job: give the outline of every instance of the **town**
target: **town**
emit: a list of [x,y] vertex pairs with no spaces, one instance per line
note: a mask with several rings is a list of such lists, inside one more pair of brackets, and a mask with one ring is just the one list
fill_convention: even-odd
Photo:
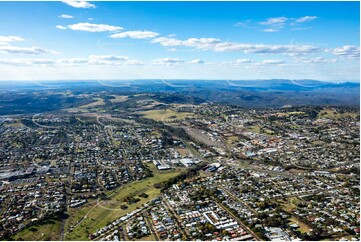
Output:
[[90,98],[90,103],[56,112],[18,115],[5,115],[0,117],[0,220],[0,239],[31,240],[242,240],[341,240],[360,241],[360,210],[359,171],[360,164],[359,110],[339,107],[291,107],[260,109],[248,109],[209,102],[200,103],[170,102],[162,101],[157,95],[144,93],[135,95],[97,95]]

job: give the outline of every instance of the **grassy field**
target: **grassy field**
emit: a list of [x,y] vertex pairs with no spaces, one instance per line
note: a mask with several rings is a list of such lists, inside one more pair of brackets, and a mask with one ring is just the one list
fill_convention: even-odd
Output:
[[189,155],[190,153],[188,149],[178,148],[177,150],[182,157],[185,157]]
[[302,233],[308,233],[310,231],[310,227],[306,224],[302,222],[300,222],[297,218],[293,217],[291,217],[290,220],[291,220],[291,224],[297,224],[300,226],[298,227],[300,228],[296,229]]
[[[180,174],[182,169],[172,170],[164,172],[160,172],[151,162],[148,166],[153,171],[154,177],[152,177],[138,181],[133,182],[115,191],[108,192],[107,195],[112,199],[100,201],[100,204],[90,205],[71,211],[69,223],[69,227],[76,224],[80,220],[84,218],[84,220],[70,232],[66,236],[66,240],[88,240],[88,233],[92,233],[105,226],[109,223],[139,207],[140,207],[147,202],[153,199],[160,194],[160,190],[155,188],[154,185],[155,184],[165,181]],[[128,209],[124,210],[120,208],[122,204],[127,204],[123,202],[124,198],[131,196],[136,197],[143,192],[147,194],[149,198],[140,198],[141,200],[135,204],[129,205],[127,203]]]
[[351,118],[356,118],[359,114],[360,113],[352,112],[339,113],[331,109],[325,109],[318,113],[318,118],[328,118],[333,120],[337,120],[341,118],[346,118],[350,117]]
[[113,99],[108,100],[112,103],[118,103],[126,101],[128,98],[128,96],[116,95],[111,95],[115,98]]
[[65,110],[71,113],[80,113],[89,112],[88,108],[89,109],[94,108],[96,107],[105,105],[105,103],[104,99],[100,98],[93,98],[94,102],[84,105],[75,108],[71,108],[65,109]]
[[182,112],[178,112],[168,109],[164,110],[153,110],[140,112],[145,118],[152,119],[158,121],[171,121],[177,119],[184,119],[187,117],[192,117],[196,116],[192,113]]
[[245,128],[247,131],[254,133],[260,133],[260,126],[256,125],[252,125],[254,126],[249,126]]
[[282,200],[279,200],[276,202],[280,203],[284,210],[289,211],[287,212],[291,212],[298,206],[294,203],[292,203],[297,201],[292,201],[292,197],[291,199],[287,199],[286,201]]
[[8,127],[25,127],[25,125],[20,122],[14,122],[12,123],[3,123],[3,126]]
[[237,136],[230,136],[226,138],[227,140],[227,144],[231,145],[238,141],[239,141],[239,137]]
[[15,240],[36,241],[43,241],[58,240],[60,239],[61,223],[60,221],[52,220],[48,220],[41,225],[32,226],[23,230],[12,237]]

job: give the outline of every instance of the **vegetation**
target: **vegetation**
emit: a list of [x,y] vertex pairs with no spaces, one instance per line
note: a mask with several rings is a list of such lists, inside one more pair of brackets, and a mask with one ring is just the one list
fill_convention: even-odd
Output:
[[[179,169],[162,172],[157,169],[152,163],[146,164],[155,176],[149,177],[143,180],[135,181],[120,188],[114,191],[107,192],[106,195],[111,199],[99,202],[99,204],[94,203],[90,206],[85,206],[79,209],[72,209],[72,213],[69,220],[69,225],[75,225],[77,221],[82,220],[82,222],[66,235],[66,240],[88,240],[88,235],[105,226],[109,223],[141,206],[154,198],[160,194],[160,189],[153,186],[156,184],[165,182],[181,173],[182,169]],[[126,197],[131,196],[138,196],[145,193],[149,196],[147,198],[143,198],[139,201],[137,203],[129,204],[123,202]],[[119,208],[123,205],[127,205],[128,209]]]

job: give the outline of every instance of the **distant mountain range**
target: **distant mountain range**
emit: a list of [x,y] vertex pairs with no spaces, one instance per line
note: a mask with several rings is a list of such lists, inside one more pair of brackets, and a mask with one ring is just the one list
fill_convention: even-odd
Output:
[[220,102],[250,108],[266,108],[273,107],[277,108],[287,105],[297,106],[304,105],[320,105],[360,107],[360,83],[352,82],[325,82],[313,80],[288,80],[282,79],[260,80],[242,80],[238,81],[222,80],[162,80],[152,79],[150,80],[100,80],[96,81],[92,80],[76,81],[39,81],[35,82],[27,81],[22,82],[18,81],[0,82],[0,94],[6,92],[16,92],[20,91],[25,92],[39,90],[72,90],[78,92],[93,92],[104,91],[112,93],[164,92],[188,95],[208,101]]

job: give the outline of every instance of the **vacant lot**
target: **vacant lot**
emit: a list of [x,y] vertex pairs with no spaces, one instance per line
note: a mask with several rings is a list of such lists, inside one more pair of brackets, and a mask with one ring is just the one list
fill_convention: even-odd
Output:
[[298,224],[299,227],[298,230],[299,231],[302,233],[308,233],[310,231],[310,227],[306,224],[302,222],[300,222],[297,218],[293,217],[290,218],[291,224]]

